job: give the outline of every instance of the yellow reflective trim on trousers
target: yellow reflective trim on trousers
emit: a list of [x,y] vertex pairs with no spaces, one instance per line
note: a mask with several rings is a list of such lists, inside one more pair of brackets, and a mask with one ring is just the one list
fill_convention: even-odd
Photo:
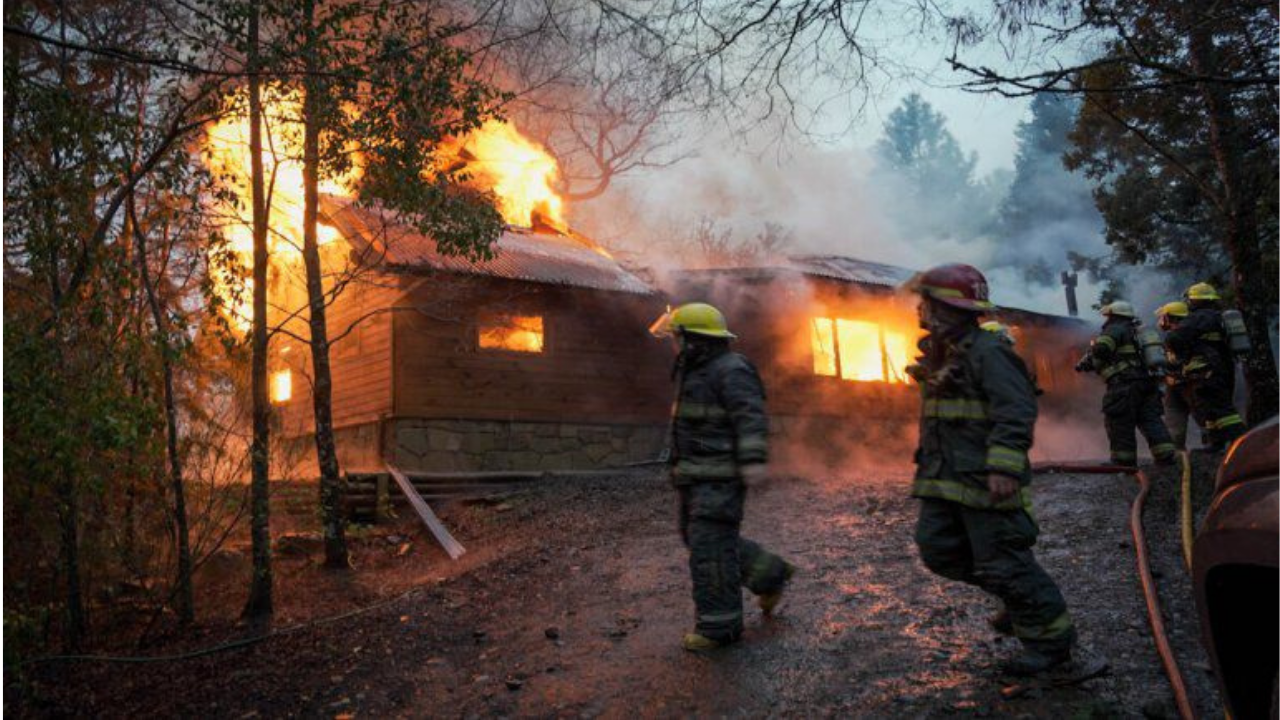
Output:
[[929,398],[924,401],[922,413],[924,417],[946,419],[987,419],[988,415],[987,404],[979,400],[960,398]]
[[740,612],[711,613],[698,615],[698,621],[701,623],[721,623],[739,620],[744,615]]
[[737,464],[733,462],[708,462],[683,459],[678,459],[675,465],[675,471],[678,475],[692,477],[703,477],[726,478],[735,477],[739,474]]
[[701,403],[682,401],[676,406],[675,417],[685,419],[720,419],[728,416],[728,412],[718,404]]
[[1027,454],[1023,451],[996,445],[988,447],[987,458],[988,467],[1010,470],[1020,473],[1027,468]]
[[1176,446],[1171,443],[1161,443],[1151,447],[1152,454],[1157,458],[1167,457],[1173,455],[1176,451]]
[[1137,453],[1128,451],[1112,451],[1110,455],[1113,462],[1128,464],[1136,463],[1137,457]]
[[1068,613],[1065,612],[1045,625],[1023,625],[1014,623],[1014,632],[1018,638],[1026,640],[1052,640],[1060,638],[1068,634],[1073,629],[1073,624]]
[[760,435],[745,435],[738,439],[737,446],[739,454],[745,451],[749,452],[766,450],[768,445],[767,437]]
[[1207,421],[1205,429],[1210,430],[1219,429],[1245,423],[1243,419],[1239,414],[1230,414],[1217,420]]
[[914,479],[912,490],[912,497],[943,499],[977,509],[1002,510],[1024,510],[1031,513],[1031,493],[1029,488],[1021,487],[1015,495],[999,503],[992,503],[988,491],[956,480],[932,479]]

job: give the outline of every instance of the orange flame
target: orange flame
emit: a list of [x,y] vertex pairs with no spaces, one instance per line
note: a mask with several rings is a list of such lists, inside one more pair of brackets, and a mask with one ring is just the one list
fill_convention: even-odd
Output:
[[920,331],[896,325],[888,326],[875,321],[825,317],[811,317],[810,342],[814,374],[841,378],[848,381],[879,382],[905,384],[911,381],[904,369],[914,360],[916,352],[914,341]]
[[[513,125],[492,119],[470,134],[444,142],[439,152],[444,164],[463,162],[473,184],[494,193],[500,211],[508,224],[531,227],[535,211],[552,224],[563,225],[563,200],[550,188],[559,171],[555,159],[542,147],[521,135]],[[207,129],[203,147],[209,168],[222,179],[233,200],[218,201],[219,209],[228,219],[224,228],[233,258],[226,262],[215,262],[210,274],[234,328],[247,332],[251,321],[252,279],[245,277],[252,264],[252,251],[250,126],[243,98],[234,105],[241,111],[230,113]],[[304,197],[302,150],[301,96],[298,92],[271,88],[265,93],[262,161],[270,198],[268,246],[273,263],[299,263],[302,249]],[[320,193],[347,196],[362,172],[357,155],[345,177],[324,179],[320,184]],[[339,238],[338,230],[321,225],[317,242],[322,245]]]
[[450,163],[465,162],[465,170],[477,186],[493,191],[498,201],[498,207],[505,221],[512,225],[531,227],[535,211],[554,224],[563,225],[563,201],[551,187],[560,172],[556,160],[541,146],[520,134],[513,124],[490,119],[479,128],[466,135],[447,142],[441,147],[441,158]]
[[[206,131],[204,150],[209,167],[219,177],[236,200],[220,202],[218,210],[228,218],[224,231],[234,258],[234,262],[216,263],[211,272],[216,289],[228,309],[229,321],[241,331],[247,330],[251,321],[252,279],[238,277],[252,267],[253,242],[251,208],[251,155],[249,147],[250,124],[247,113],[247,102],[241,101],[235,106],[244,110],[226,115]],[[303,242],[304,194],[302,152],[301,96],[297,93],[268,90],[264,99],[264,118],[262,160],[270,204],[268,219],[268,246],[273,262],[296,263],[300,261]],[[349,188],[360,175],[358,164],[353,162],[352,170],[344,177],[320,181],[320,193],[349,196]],[[317,243],[323,246],[339,237],[335,229],[322,225],[318,228]],[[232,289],[242,285],[244,292],[238,294]]]
[[501,314],[496,315],[492,314],[481,318],[479,330],[479,345],[481,349],[494,349],[521,352],[542,353],[544,340],[543,321],[542,316],[528,316]]

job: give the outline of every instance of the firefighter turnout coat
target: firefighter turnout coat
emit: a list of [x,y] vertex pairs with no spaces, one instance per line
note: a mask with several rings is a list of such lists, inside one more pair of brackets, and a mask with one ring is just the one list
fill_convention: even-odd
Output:
[[[1027,454],[1032,444],[1037,411],[1035,387],[1024,364],[1010,346],[995,335],[975,327],[948,348],[927,354],[923,361],[925,378],[921,385],[923,401],[912,496],[953,501],[977,509],[1029,509],[1031,472]],[[989,498],[987,475],[996,472],[1017,478],[1021,486],[1018,494],[994,506]]]
[[787,562],[740,534],[747,491],[741,477],[741,466],[767,462],[767,423],[764,388],[757,371],[744,356],[729,351],[724,343],[693,341],[682,360],[683,365],[673,420],[673,477],[679,493],[679,525],[682,537],[689,550],[689,564],[696,615],[695,633],[716,643],[733,642],[743,630],[742,587],[760,596],[781,592],[790,571]]
[[1192,412],[1198,422],[1209,434],[1212,445],[1222,446],[1245,432],[1245,422],[1233,404],[1235,381],[1234,359],[1227,344],[1221,311],[1215,307],[1193,303],[1191,313],[1165,336],[1166,347],[1181,366],[1182,375],[1188,386]]
[[740,466],[766,462],[768,458],[768,422],[765,410],[765,394],[758,372],[746,358],[723,347],[712,346],[686,360],[673,417],[673,476],[678,484],[688,484],[704,480],[721,481],[738,478]]
[[1159,462],[1170,462],[1175,458],[1176,446],[1164,422],[1160,380],[1149,373],[1143,361],[1137,337],[1137,326],[1133,319],[1122,317],[1110,317],[1104,325],[1102,333],[1094,340],[1090,353],[1092,366],[1107,384],[1103,400],[1103,410],[1112,462],[1123,465],[1136,465],[1138,460],[1138,446],[1135,433],[1139,430],[1146,439],[1153,457]]
[[[912,494],[922,500],[915,538],[923,564],[937,575],[977,586],[1003,601],[1015,634],[1025,645],[1049,653],[1067,653],[1075,638],[1074,626],[1059,588],[1036,560],[1032,551],[1039,531],[1029,508],[1031,472],[1027,454],[1032,444],[1037,407],[1034,385],[1023,362],[1000,337],[975,326],[942,347],[927,349],[921,369],[923,400],[916,474]],[[1012,476],[1020,482],[1019,492],[997,504],[991,501],[987,479],[992,473]]]

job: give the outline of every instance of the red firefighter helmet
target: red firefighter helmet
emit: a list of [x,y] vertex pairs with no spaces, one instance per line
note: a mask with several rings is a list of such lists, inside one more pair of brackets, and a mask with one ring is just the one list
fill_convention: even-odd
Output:
[[967,264],[951,263],[933,267],[912,277],[905,285],[906,289],[954,307],[974,312],[981,312],[996,307],[989,301],[989,288],[984,275],[977,269]]

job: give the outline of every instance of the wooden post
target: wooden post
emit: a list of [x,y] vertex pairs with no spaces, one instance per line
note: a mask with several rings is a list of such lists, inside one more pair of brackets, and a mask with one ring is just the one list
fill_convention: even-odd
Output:
[[375,523],[383,523],[388,521],[390,516],[389,473],[376,473],[375,480],[375,498],[374,519]]

